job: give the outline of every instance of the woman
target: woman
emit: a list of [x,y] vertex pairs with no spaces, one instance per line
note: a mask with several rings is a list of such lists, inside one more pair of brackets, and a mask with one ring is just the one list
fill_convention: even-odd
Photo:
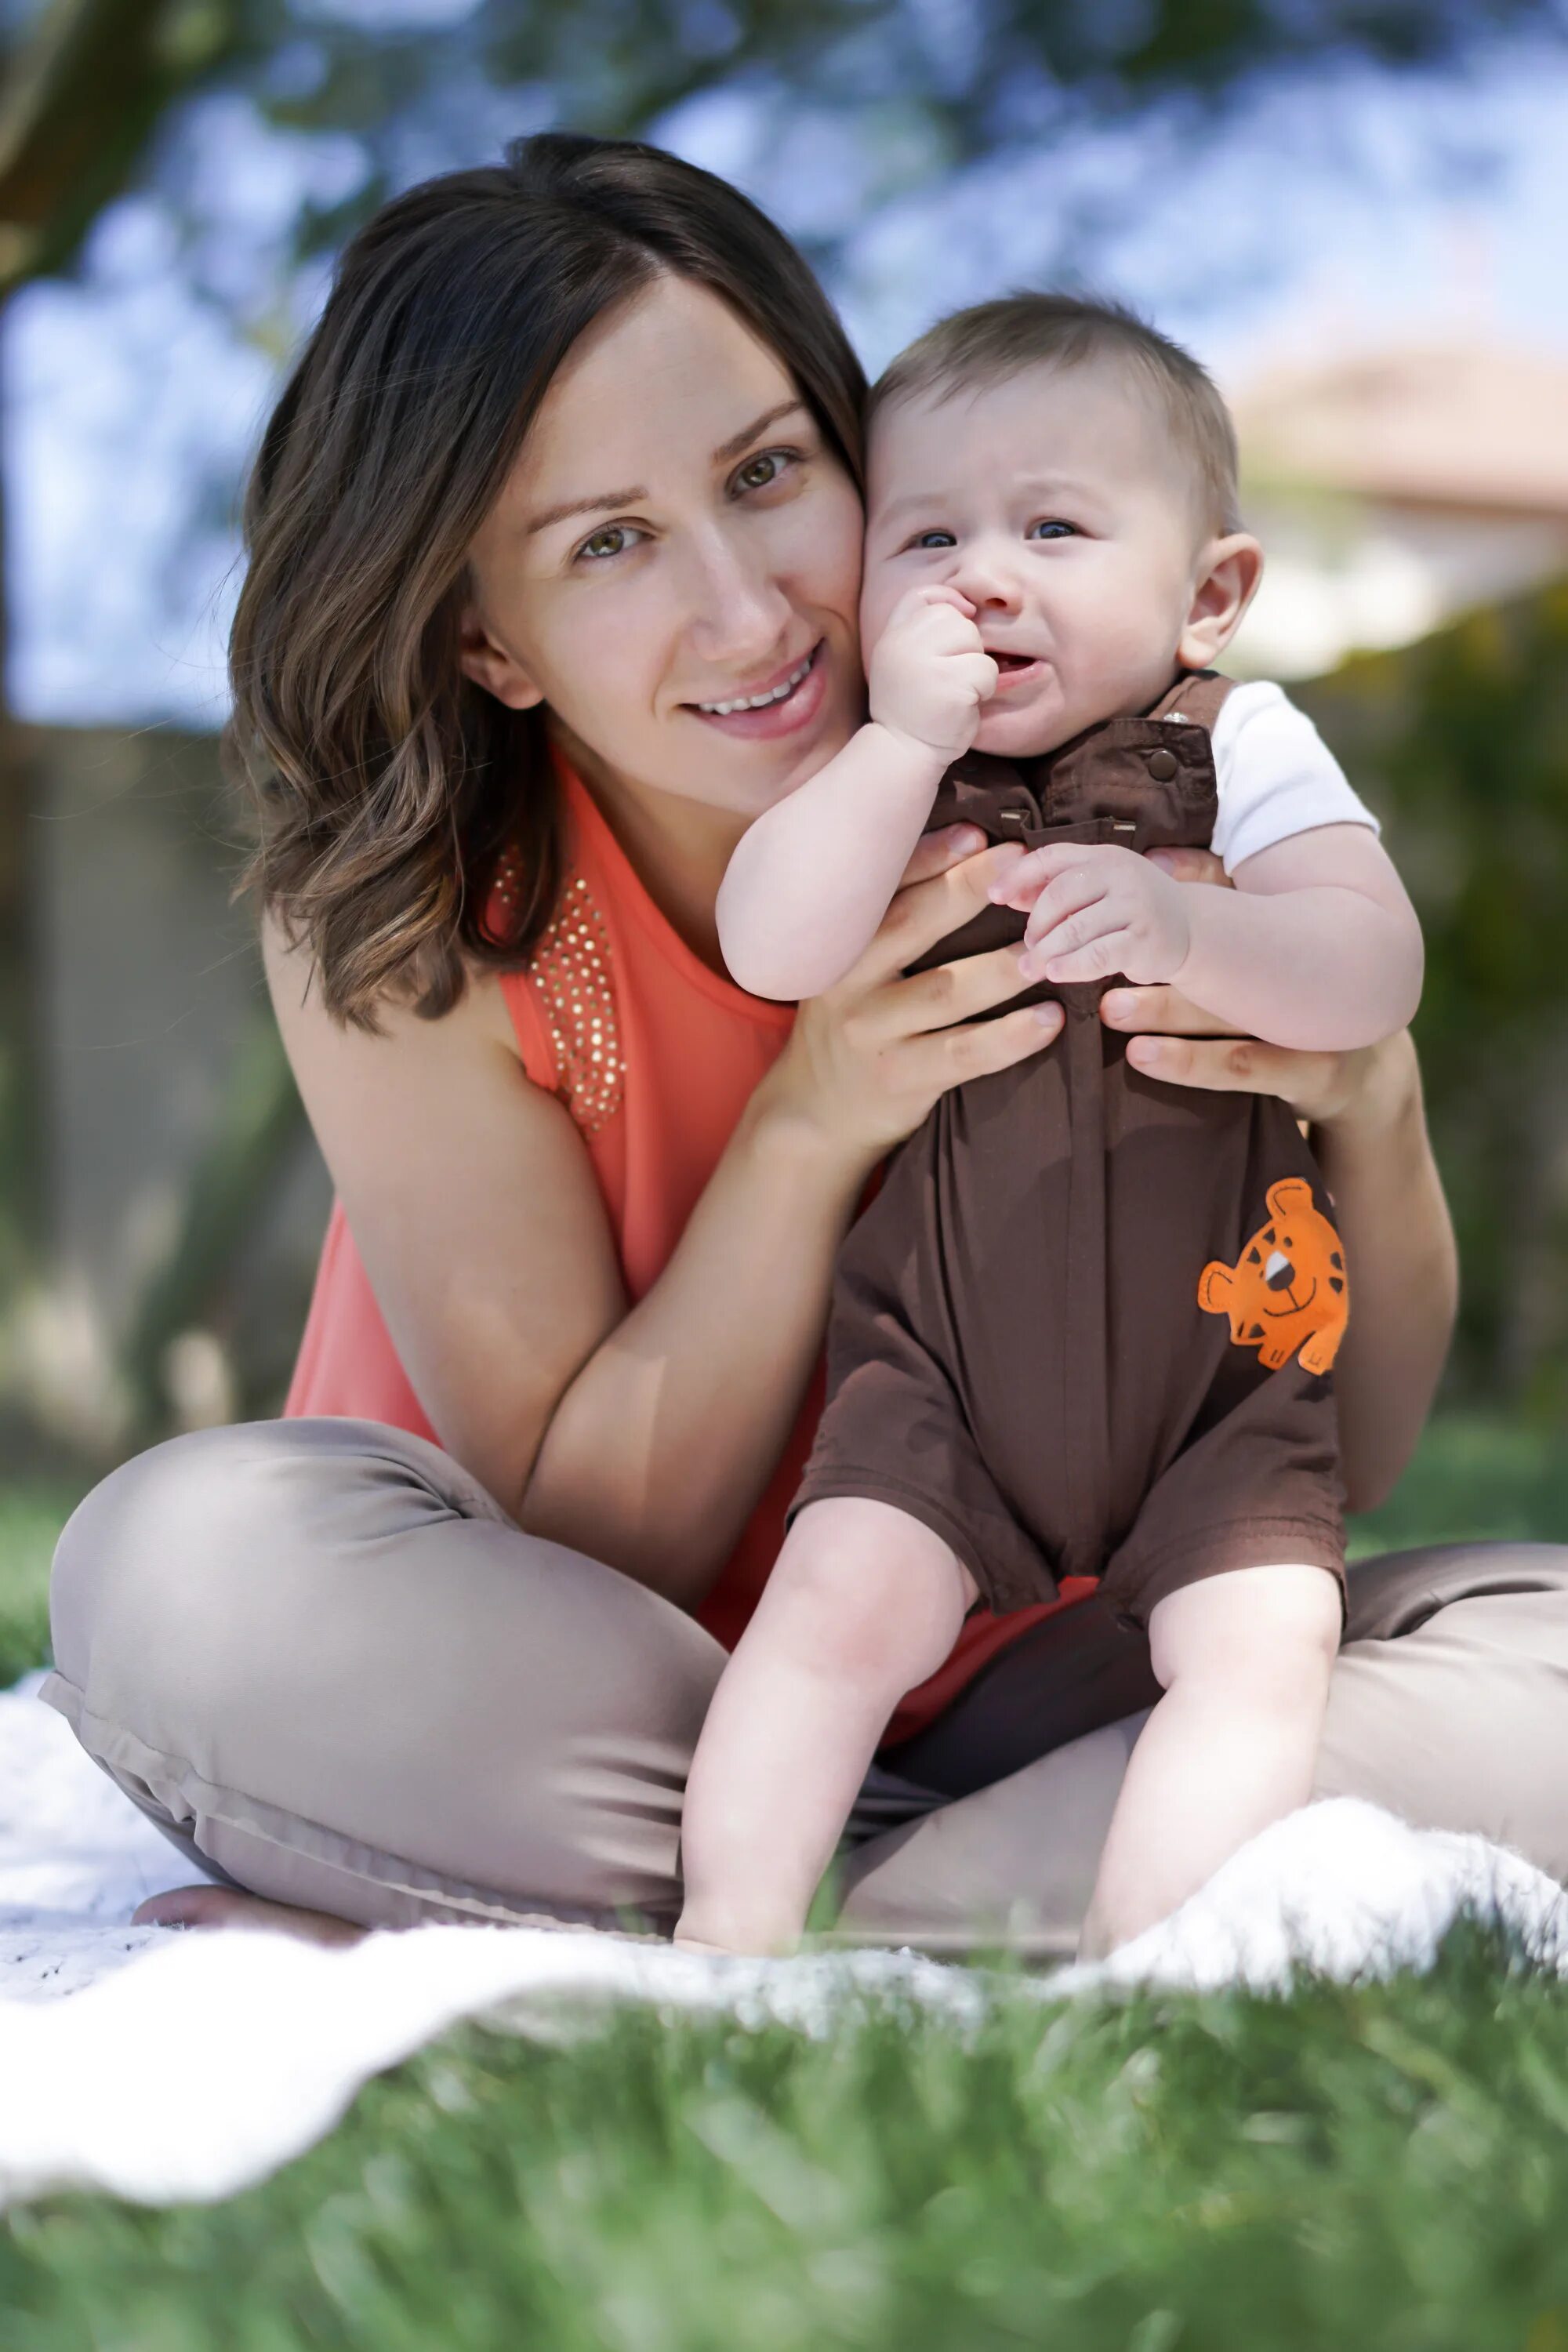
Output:
[[[858,367],[809,271],[775,229],[725,185],[648,149],[550,137],[392,203],[362,233],[266,436],[247,508],[250,565],[234,640],[237,744],[260,804],[253,887],[277,1016],[339,1196],[286,1418],[180,1438],[123,1466],[74,1516],[56,1562],[54,1704],[135,1801],[230,1884],[146,1906],[153,1919],[268,1918],[309,1933],[436,1916],[672,1925],[682,1775],[719,1669],[767,1570],[806,1440],[833,1252],[878,1161],[950,1085],[1048,1045],[1060,1013],[1006,1008],[1021,982],[1005,951],[907,980],[902,970],[981,903],[998,858],[959,833],[924,845],[874,945],[840,986],[795,1013],[744,997],[722,973],[712,909],[728,855],[751,817],[832,755],[858,718]],[[856,1814],[840,1932],[944,1948],[1003,1931],[1038,1953],[1070,1950],[1126,1755],[1154,1691],[1145,1651],[1082,1591],[1005,1622],[972,1621],[949,1666],[901,1708]],[[1364,1793],[1419,1821],[1485,1829],[1568,1871],[1568,1557],[1546,1546],[1438,1550],[1358,1569],[1319,1772],[1321,1791]],[[1453,1256],[1408,1042],[1334,1061],[1215,1041],[1169,992],[1121,991],[1106,1005],[1141,1066],[1168,1082],[1268,1087],[1313,1119],[1353,1265],[1359,1310],[1341,1361],[1347,1480],[1362,1507],[1393,1485],[1431,1399],[1453,1313]]]

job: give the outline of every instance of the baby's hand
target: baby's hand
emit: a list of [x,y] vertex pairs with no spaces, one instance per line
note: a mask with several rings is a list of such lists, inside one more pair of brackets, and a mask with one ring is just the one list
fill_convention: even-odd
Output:
[[948,762],[969,749],[978,727],[981,707],[995,692],[997,664],[984,651],[972,604],[950,587],[931,583],[911,589],[898,602],[868,660],[870,716],[880,727]]
[[1019,859],[991,888],[992,900],[1030,913],[1020,964],[1026,977],[1059,983],[1091,982],[1120,973],[1139,985],[1174,981],[1190,950],[1189,894],[1180,883],[1133,851],[1109,845],[1064,844],[1035,849]]

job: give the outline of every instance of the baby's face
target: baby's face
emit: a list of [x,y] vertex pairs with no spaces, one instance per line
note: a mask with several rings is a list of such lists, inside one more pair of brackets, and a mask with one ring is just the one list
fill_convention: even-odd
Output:
[[1147,707],[1172,680],[1205,546],[1190,478],[1152,401],[1102,362],[1065,368],[1036,366],[990,388],[895,402],[875,420],[868,459],[868,521],[860,623],[868,653],[903,593],[921,582],[951,583],[973,604],[983,642],[1001,666],[996,694],[983,713],[975,748],[1005,757],[1048,752],[1093,723]]

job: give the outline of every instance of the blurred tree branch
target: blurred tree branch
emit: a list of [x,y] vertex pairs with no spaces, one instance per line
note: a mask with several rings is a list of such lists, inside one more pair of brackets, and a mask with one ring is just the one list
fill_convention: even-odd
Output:
[[132,179],[153,132],[174,98],[227,57],[236,44],[237,28],[226,0],[50,0],[28,34],[7,58],[0,99],[0,298],[25,277],[66,268],[99,211]]

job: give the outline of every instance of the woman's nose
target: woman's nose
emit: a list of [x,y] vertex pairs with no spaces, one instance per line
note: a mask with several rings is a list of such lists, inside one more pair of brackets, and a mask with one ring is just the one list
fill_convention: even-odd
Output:
[[792,606],[781,583],[767,567],[747,559],[747,552],[721,541],[701,551],[693,564],[689,587],[689,630],[695,648],[703,660],[733,664],[764,657],[777,647],[786,628]]

